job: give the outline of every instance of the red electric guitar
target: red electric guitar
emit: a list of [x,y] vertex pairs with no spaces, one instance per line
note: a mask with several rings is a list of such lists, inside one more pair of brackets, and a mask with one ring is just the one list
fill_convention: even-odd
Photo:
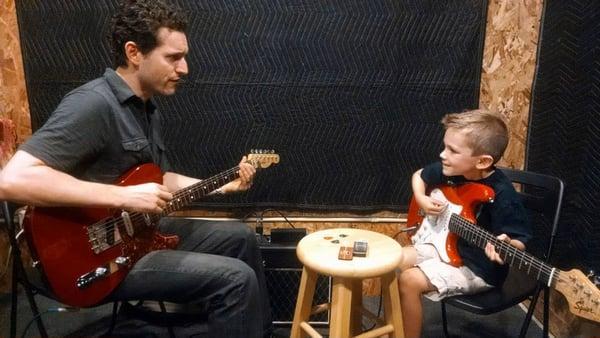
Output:
[[579,270],[562,271],[545,263],[524,251],[519,250],[505,242],[499,240],[493,235],[475,224],[474,210],[479,204],[493,202],[494,192],[490,187],[475,183],[468,183],[457,186],[440,186],[431,191],[430,196],[442,201],[447,201],[448,205],[444,212],[436,217],[425,216],[413,197],[410,202],[407,223],[407,227],[418,227],[417,232],[411,238],[413,244],[431,244],[436,248],[442,260],[454,266],[462,266],[462,261],[457,250],[457,241],[459,236],[481,249],[485,248],[487,242],[492,243],[506,264],[516,267],[546,285],[555,289],[566,297],[570,310],[573,314],[593,321],[600,322],[600,290]]
[[[41,268],[49,287],[59,301],[70,306],[84,307],[96,305],[115,289],[138,260],[150,251],[175,248],[179,240],[177,236],[166,236],[158,233],[157,224],[159,219],[203,197],[215,189],[239,177],[239,165],[223,172],[178,191],[161,214],[151,214],[99,208],[55,208],[29,207],[26,213],[23,225],[31,253],[36,265]],[[121,177],[117,184],[122,186],[133,185],[151,182],[162,183],[162,172],[155,164],[145,164],[132,169]],[[279,162],[279,155],[271,153],[260,153],[247,155],[247,161],[257,168],[266,168]]]

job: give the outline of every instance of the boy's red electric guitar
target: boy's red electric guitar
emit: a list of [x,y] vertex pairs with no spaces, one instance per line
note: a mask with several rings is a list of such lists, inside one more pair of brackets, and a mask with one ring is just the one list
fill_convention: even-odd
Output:
[[[179,240],[177,236],[161,235],[156,227],[160,218],[180,209],[201,198],[222,185],[239,177],[239,166],[232,168],[174,193],[174,197],[161,214],[151,214],[99,208],[53,208],[31,207],[27,209],[23,225],[31,253],[33,259],[42,270],[48,285],[56,298],[64,304],[80,307],[92,306],[98,304],[116,288],[136,262],[150,251],[175,248]],[[145,164],[132,169],[120,178],[117,184],[122,186],[133,185],[151,182],[162,183],[162,172],[155,164]],[[248,154],[247,159],[256,168],[266,168],[279,162],[279,155],[270,153]]]
[[542,283],[557,290],[564,295],[568,302],[570,310],[573,314],[593,321],[600,322],[600,290],[579,270],[562,271],[549,265],[529,254],[499,240],[495,236],[476,225],[474,211],[479,204],[491,202],[494,197],[494,192],[490,187],[475,183],[469,183],[457,186],[441,186],[432,190],[430,195],[436,199],[449,202],[447,208],[437,217],[425,216],[413,197],[410,202],[407,223],[407,227],[417,227],[417,233],[411,237],[413,244],[431,244],[436,248],[442,260],[454,266],[461,266],[462,262],[457,250],[458,235],[473,245],[483,249],[487,242],[491,242],[506,264],[518,268]]

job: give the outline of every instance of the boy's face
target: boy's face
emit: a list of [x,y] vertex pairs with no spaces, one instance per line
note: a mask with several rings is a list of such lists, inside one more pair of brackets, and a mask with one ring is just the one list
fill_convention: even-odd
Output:
[[473,156],[473,149],[468,145],[466,131],[452,128],[448,128],[445,133],[444,138],[444,148],[440,155],[443,168],[443,174],[447,176],[454,176],[461,175],[468,179],[476,180],[481,178],[481,170],[486,169],[488,165],[482,166],[482,162],[492,158],[488,155]]

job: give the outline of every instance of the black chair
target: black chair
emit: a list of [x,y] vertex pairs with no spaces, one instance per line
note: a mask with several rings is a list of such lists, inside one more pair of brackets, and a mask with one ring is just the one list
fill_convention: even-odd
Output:
[[[23,264],[19,241],[22,231],[15,225],[13,208],[7,201],[1,201],[3,211],[5,228],[8,235],[10,245],[9,249],[10,251],[9,255],[12,262],[11,299],[10,337],[16,337],[17,323],[18,287],[19,283],[23,288],[25,292],[41,337],[48,337],[46,329],[42,320],[42,316],[34,296],[39,294],[49,298],[54,299],[49,289],[45,287],[41,281],[31,281],[30,276]],[[114,301],[110,327],[107,333],[108,336],[114,328],[119,307],[119,303]]]
[[[534,230],[534,237],[527,246],[527,252],[547,263],[551,257],[553,244],[557,232],[564,188],[564,183],[558,178],[532,172],[501,168],[510,180],[521,185],[520,195],[529,214]],[[506,280],[502,286],[478,294],[454,296],[443,299],[441,303],[443,327],[445,336],[449,337],[447,322],[446,305],[450,305],[475,314],[487,315],[501,311],[516,305],[529,298],[531,302],[520,331],[520,337],[524,337],[528,329],[540,292],[544,290],[543,329],[543,336],[548,338],[549,294],[549,287],[540,283],[520,270],[511,268]]]

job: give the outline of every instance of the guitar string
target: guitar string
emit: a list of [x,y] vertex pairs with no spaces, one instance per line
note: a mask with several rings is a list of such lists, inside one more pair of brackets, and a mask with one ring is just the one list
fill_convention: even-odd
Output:
[[[512,251],[513,257],[516,256],[530,257],[529,262],[530,266],[536,268],[539,272],[544,274],[546,281],[550,283],[550,285],[554,285],[559,282],[570,283],[568,276],[564,276],[563,271],[553,267],[532,255],[518,249],[507,243],[501,241],[491,235],[487,232],[476,225],[463,219],[458,214],[454,217],[466,228],[470,228],[471,231],[477,233],[478,236],[498,244],[506,251]],[[524,261],[521,257],[520,261]],[[538,273],[538,281],[540,275]],[[523,268],[517,267],[521,270]],[[506,262],[506,255],[505,260]]]
[[[527,255],[527,253],[520,250],[505,242],[499,240],[490,234],[486,231],[474,224],[465,220],[458,218],[458,221],[462,223],[463,227],[467,228],[479,238],[494,243],[501,250],[507,251],[504,260],[509,255],[531,257],[529,264],[539,270],[541,268],[546,268],[545,270],[549,275],[550,269],[547,268],[545,263],[531,255]],[[523,262],[523,257],[519,259]]]
[[[205,190],[205,187],[212,183],[211,182],[229,178],[229,175],[236,172],[239,167],[234,167],[224,172],[204,180],[184,189],[179,190],[174,193],[174,197],[172,201],[179,198],[184,195],[192,193],[193,194],[201,190]],[[94,226],[95,230],[89,234],[97,235],[100,232],[112,232],[118,223],[123,222],[122,217],[113,217],[103,223],[97,224]],[[170,207],[176,206],[176,210],[178,207],[176,202],[170,204],[163,212],[156,214],[134,212],[130,213],[130,219],[132,223],[136,223],[139,221],[143,221],[147,214],[151,218],[161,217],[170,213],[175,210],[170,211]],[[90,239],[90,243],[94,240]]]
[[[185,200],[185,195],[193,195],[202,190],[206,190],[206,187],[214,182],[218,182],[231,180],[230,174],[237,174],[239,170],[239,166],[236,166],[216,175],[201,181],[189,187],[184,188],[177,191],[173,194],[173,199],[168,203],[170,203],[161,213],[155,214],[136,212],[131,212],[129,217],[132,223],[136,223],[145,219],[147,214],[152,218],[160,218],[174,211],[180,207],[177,202],[173,203],[172,201],[182,198]],[[122,217],[111,217],[111,218],[102,223],[90,225],[89,227],[93,226],[94,230],[88,233],[88,235],[92,235],[94,239],[90,236],[89,243],[93,242],[99,233],[109,232],[113,231],[119,222],[123,222]],[[170,210],[172,206],[176,206],[175,210]]]
[[[216,175],[208,178],[189,187],[184,188],[174,193],[173,201],[182,197],[185,201],[185,195],[191,195],[201,189],[205,190],[205,186],[209,185],[210,182],[223,180],[223,184],[231,180],[230,175],[231,174],[237,175],[240,166],[236,166]],[[117,224],[123,220],[119,218],[112,217],[103,223],[95,224],[95,231],[87,233],[96,236],[100,232],[113,231]],[[136,212],[132,212],[129,219],[133,222],[143,221],[147,214],[150,218],[155,218],[160,214],[159,218],[172,212],[167,209],[161,213],[157,214],[144,213]],[[259,169],[258,163],[261,161],[258,160],[254,161],[249,161],[255,168]],[[96,239],[90,239],[89,242],[93,242]],[[168,208],[173,207],[172,203]],[[176,201],[174,206],[177,206]],[[198,197],[203,197],[203,195]]]
[[[547,264],[533,256],[528,254],[505,242],[501,241],[478,226],[470,222],[465,220],[457,214],[453,214],[451,219],[458,221],[461,225],[472,233],[474,233],[477,238],[473,238],[473,240],[478,240],[478,238],[484,240],[491,242],[500,247],[499,249],[507,252],[504,259],[506,263],[508,255],[512,255],[513,259],[510,265],[513,265],[514,259],[517,256],[523,256],[519,258],[522,263],[523,261],[523,257],[527,258],[529,255],[529,271],[533,266],[538,272],[538,281],[541,273],[544,273],[546,281],[551,276],[553,268]],[[552,278],[553,281],[556,278]]]

